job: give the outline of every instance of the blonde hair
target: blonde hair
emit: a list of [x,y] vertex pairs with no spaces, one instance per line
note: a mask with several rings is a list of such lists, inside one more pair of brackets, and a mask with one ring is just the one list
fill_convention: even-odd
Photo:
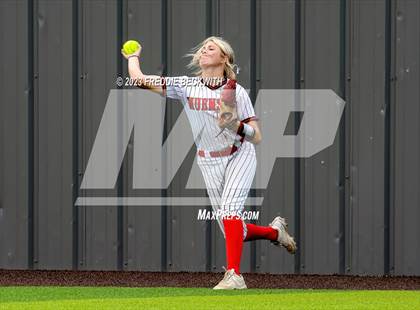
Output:
[[227,41],[220,37],[212,36],[207,38],[192,49],[189,54],[185,55],[188,57],[193,57],[187,67],[194,70],[194,74],[201,75],[202,71],[199,65],[199,61],[201,53],[201,49],[202,49],[204,45],[211,41],[217,45],[221,49],[223,56],[227,56],[227,62],[225,63],[224,74],[227,78],[232,79],[236,79],[235,67],[237,67],[235,63],[235,57],[234,52],[231,46]]

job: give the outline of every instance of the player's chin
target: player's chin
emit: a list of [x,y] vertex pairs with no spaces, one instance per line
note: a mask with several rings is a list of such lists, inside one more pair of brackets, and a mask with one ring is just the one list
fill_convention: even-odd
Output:
[[202,60],[201,58],[199,64],[202,69],[203,69],[214,66],[215,64],[215,63],[211,58],[207,57],[203,57]]
[[209,67],[210,65],[207,60],[200,60],[200,63],[199,64],[201,69],[205,69]]

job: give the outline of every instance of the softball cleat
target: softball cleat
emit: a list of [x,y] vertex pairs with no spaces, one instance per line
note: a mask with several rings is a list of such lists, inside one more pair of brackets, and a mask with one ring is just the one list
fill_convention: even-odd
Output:
[[235,269],[230,269],[225,272],[224,277],[213,289],[216,290],[226,290],[243,289],[247,289],[244,279],[242,275],[237,275],[234,270]]
[[279,216],[278,216],[268,225],[279,232],[278,233],[277,241],[272,241],[273,244],[277,246],[282,246],[286,248],[289,253],[293,254],[295,253],[297,249],[296,242],[295,242],[293,237],[289,235],[288,231],[287,230],[287,224],[285,219]]

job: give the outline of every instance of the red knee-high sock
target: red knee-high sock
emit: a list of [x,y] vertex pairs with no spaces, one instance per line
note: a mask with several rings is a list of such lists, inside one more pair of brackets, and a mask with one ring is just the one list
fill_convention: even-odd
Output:
[[277,230],[276,230],[269,226],[259,226],[252,224],[246,224],[247,229],[247,233],[246,237],[244,241],[249,241],[263,239],[274,241],[277,241],[278,234]]
[[240,267],[241,257],[243,245],[243,223],[241,219],[223,219],[224,228],[225,234],[226,254],[227,264],[227,269],[229,270],[233,268],[236,274],[240,275]]

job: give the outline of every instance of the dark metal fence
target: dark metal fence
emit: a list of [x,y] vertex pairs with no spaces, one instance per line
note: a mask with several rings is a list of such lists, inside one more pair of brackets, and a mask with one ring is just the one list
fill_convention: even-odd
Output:
[[[0,0],[0,98],[1,102],[0,169],[0,268],[202,271],[219,271],[224,264],[224,242],[216,224],[196,221],[197,207],[74,207],[74,200],[81,194],[80,185],[109,91],[115,87],[116,76],[127,76],[127,68],[119,53],[122,42],[129,38],[137,39],[144,45],[142,65],[145,72],[172,76],[187,74],[185,53],[209,34],[221,35],[233,44],[241,70],[239,82],[251,91],[253,99],[259,89],[332,89],[347,102],[334,145],[308,159],[277,159],[261,211],[261,223],[266,225],[277,213],[286,216],[299,244],[299,252],[294,257],[271,246],[268,242],[247,243],[244,248],[243,270],[274,273],[359,274],[391,274],[420,275],[420,149],[419,60],[420,2],[413,0],[278,0],[200,0],[123,1],[109,0]],[[112,196],[130,193],[129,173],[132,154],[127,154],[115,189],[106,193]],[[169,131],[181,110],[181,105],[167,104],[165,133]],[[187,167],[174,182],[181,182],[189,171]]]

